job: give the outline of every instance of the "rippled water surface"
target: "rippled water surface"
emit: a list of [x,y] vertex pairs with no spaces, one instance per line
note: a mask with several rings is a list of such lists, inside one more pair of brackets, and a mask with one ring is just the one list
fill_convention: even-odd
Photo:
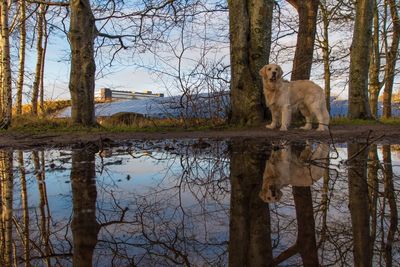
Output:
[[400,145],[361,144],[287,143],[260,143],[253,141],[168,140],[147,142],[134,141],[110,148],[101,148],[91,143],[75,149],[41,149],[30,151],[0,150],[1,200],[1,266],[277,266],[400,266],[400,250],[398,220],[400,180]]

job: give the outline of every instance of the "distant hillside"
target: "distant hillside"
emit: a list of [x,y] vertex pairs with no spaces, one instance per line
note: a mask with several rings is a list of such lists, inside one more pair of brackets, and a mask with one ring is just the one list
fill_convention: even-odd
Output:
[[[226,116],[229,106],[229,93],[220,93],[222,94],[210,96],[206,94],[200,94],[196,96],[184,97],[182,100],[180,96],[169,97],[148,99],[126,100],[114,102],[95,104],[95,111],[96,117],[105,117],[122,112],[131,112],[141,114],[150,117],[162,118],[169,117],[178,117],[183,116],[188,118],[193,117],[203,118],[220,117]],[[348,106],[348,100],[331,100],[331,117],[340,117],[347,116]],[[59,113],[57,117],[70,117],[71,111],[70,106]],[[393,116],[400,116],[400,103],[393,104]],[[382,114],[382,105],[380,102],[379,107],[379,114]]]

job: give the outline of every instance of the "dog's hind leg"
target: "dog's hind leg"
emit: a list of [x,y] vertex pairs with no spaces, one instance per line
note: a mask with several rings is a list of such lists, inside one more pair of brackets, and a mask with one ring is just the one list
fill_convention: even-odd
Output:
[[317,129],[317,131],[327,131],[328,129],[330,119],[329,114],[325,105],[325,103],[322,103],[320,107],[319,111],[316,115],[319,125]]
[[312,128],[312,115],[310,111],[309,111],[307,107],[303,106],[301,107],[299,107],[299,109],[302,115],[305,117],[306,123],[303,127],[300,127],[300,129],[305,130],[311,130]]
[[282,113],[281,124],[280,131],[287,131],[288,128],[291,122],[292,111],[290,106],[289,104],[282,106]]

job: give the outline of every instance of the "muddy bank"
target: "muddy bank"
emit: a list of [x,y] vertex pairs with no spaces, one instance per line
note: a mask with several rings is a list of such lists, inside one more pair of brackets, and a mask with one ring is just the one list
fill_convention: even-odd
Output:
[[143,132],[131,132],[115,133],[99,132],[93,133],[89,132],[69,133],[44,133],[35,135],[20,133],[12,133],[6,132],[0,133],[0,148],[16,148],[20,149],[38,147],[67,147],[92,142],[107,145],[114,143],[120,143],[130,140],[149,140],[172,139],[227,139],[244,140],[251,139],[263,141],[274,141],[285,140],[289,141],[306,140],[345,142],[364,142],[367,140],[382,143],[400,143],[400,125],[366,125],[362,126],[344,125],[332,126],[329,132],[305,131],[296,129],[292,129],[286,132],[281,132],[277,130],[271,130],[260,127],[248,129],[232,130],[189,131],[169,132],[155,132],[151,133]]

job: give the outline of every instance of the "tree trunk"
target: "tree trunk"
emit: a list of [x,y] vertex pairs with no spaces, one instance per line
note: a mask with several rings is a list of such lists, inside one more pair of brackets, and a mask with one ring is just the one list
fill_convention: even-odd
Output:
[[20,5],[20,22],[19,20],[20,26],[20,37],[19,60],[19,69],[17,85],[17,91],[16,110],[16,114],[21,116],[22,112],[22,102],[23,90],[25,70],[25,65],[26,43],[26,5],[25,0],[21,0],[19,1]]
[[273,1],[269,0],[248,0],[244,1],[230,0],[228,2],[229,9],[231,56],[231,112],[229,118],[230,123],[245,125],[252,125],[262,122],[264,115],[262,89],[262,83],[259,75],[259,71],[264,65],[268,63],[271,43],[271,32]]
[[291,80],[298,80],[309,79],[310,77],[313,55],[314,49],[314,45],[316,30],[316,26],[318,7],[319,1],[315,0],[307,0],[303,1],[293,0],[287,0],[298,11],[299,17],[299,27],[297,36],[297,40],[295,54],[293,62],[293,67],[291,76]]
[[1,108],[0,117],[0,129],[4,129],[8,128],[11,123],[12,115],[12,90],[11,77],[10,54],[9,36],[8,17],[8,0],[2,0],[0,6],[1,11],[0,15],[1,31],[0,49],[1,53],[1,74],[2,78],[1,87],[1,99],[0,104]]
[[349,101],[348,117],[352,119],[371,119],[371,113],[368,101],[368,73],[370,60],[369,55],[372,33],[371,29],[373,17],[373,0],[360,0],[356,2],[356,15],[355,19],[353,37],[350,54]]
[[369,102],[372,115],[376,120],[379,117],[378,112],[378,99],[381,86],[379,80],[380,63],[379,28],[379,17],[378,6],[376,0],[374,0],[374,13],[373,22],[374,20],[373,27],[374,27],[371,51],[370,58],[371,58],[371,62],[369,70],[369,79],[370,77],[369,90],[370,100]]
[[393,33],[391,46],[387,54],[387,62],[385,70],[385,83],[383,95],[383,117],[387,118],[391,117],[391,103],[392,95],[394,80],[396,63],[399,43],[400,35],[400,23],[397,9],[396,5],[396,1],[390,0],[389,2],[391,15],[393,24]]
[[37,28],[37,57],[35,77],[32,89],[32,96],[31,103],[32,107],[31,112],[32,114],[37,115],[38,113],[38,102],[39,90],[40,84],[42,80],[42,74],[43,52],[43,28],[45,13],[46,8],[44,4],[40,4],[40,10],[38,15]]
[[71,95],[71,99],[72,105],[71,110],[73,123],[89,126],[93,126],[97,123],[95,122],[94,103],[95,75],[94,47],[93,49],[95,39],[97,34],[97,30],[95,26],[95,22],[90,5],[89,0],[71,0],[70,4],[71,14],[69,36],[72,57],[71,66],[69,88]]
[[271,223],[269,205],[261,200],[259,193],[261,189],[263,180],[263,173],[265,166],[266,157],[265,152],[255,144],[251,144],[238,142],[233,142],[230,151],[230,175],[231,185],[229,250],[229,266],[233,267],[252,266],[272,266]]

